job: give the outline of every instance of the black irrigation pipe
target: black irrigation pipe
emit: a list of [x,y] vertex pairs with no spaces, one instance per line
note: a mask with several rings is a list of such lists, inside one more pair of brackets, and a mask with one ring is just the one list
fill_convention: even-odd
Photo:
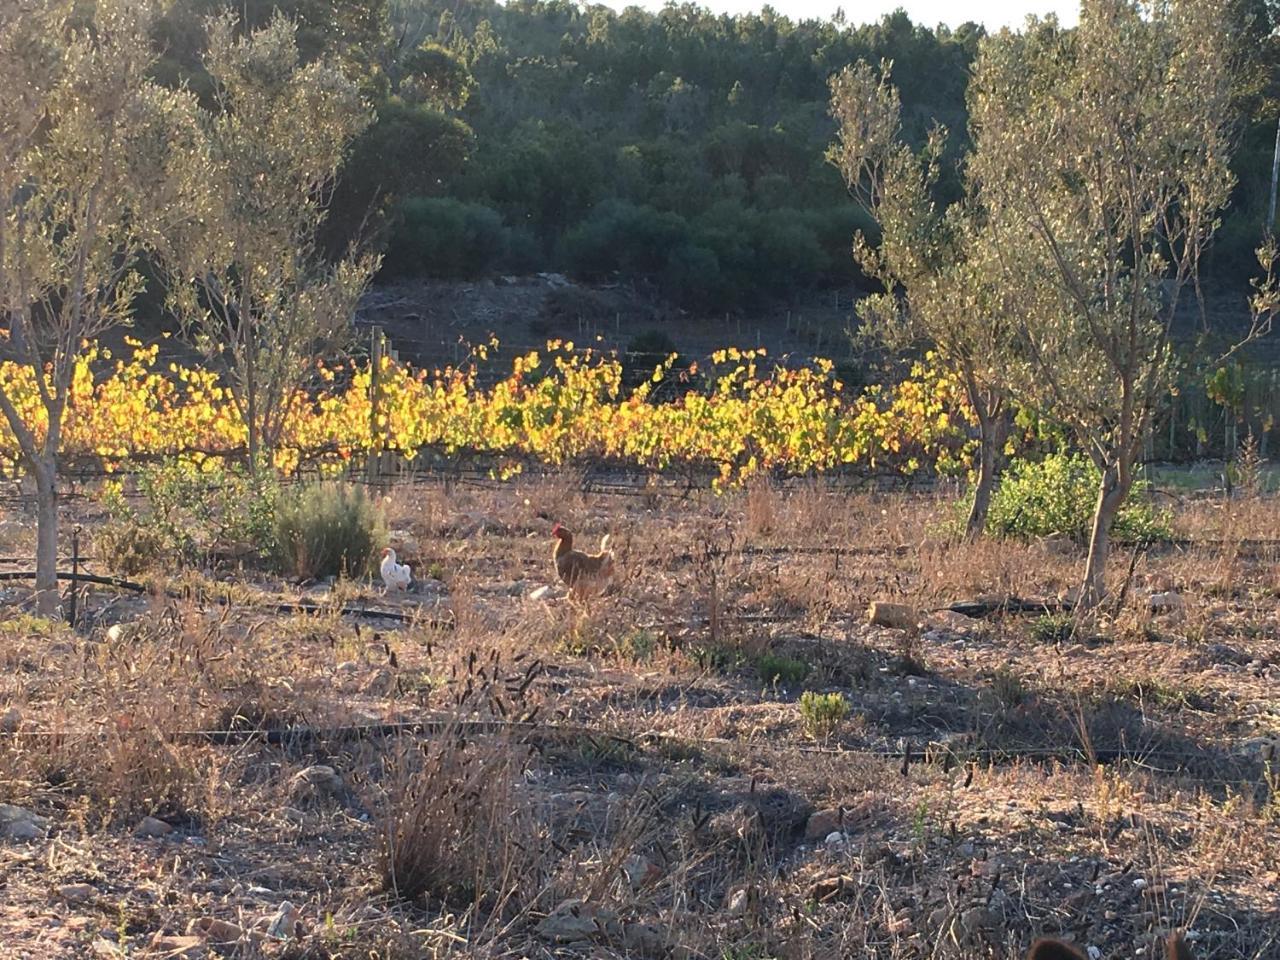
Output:
[[[55,574],[58,580],[82,582],[108,586],[139,593],[147,593],[151,590],[145,585],[129,580],[113,577],[96,575],[80,572],[73,573],[60,571]],[[0,575],[0,582],[11,581],[34,580],[37,576],[36,571],[2,571]],[[19,558],[27,560],[31,558]],[[8,562],[20,562],[16,560]]]
[[1017,613],[1045,613],[1068,612],[1073,609],[1073,605],[1064,601],[1041,599],[1025,599],[1014,597],[977,600],[957,603],[933,609],[931,612],[951,611],[972,618],[979,619],[994,614]]
[[[288,602],[260,603],[247,602],[239,605],[244,609],[290,614],[301,613],[314,615],[338,612],[342,615],[375,619],[386,619],[402,623],[422,625],[432,629],[450,630],[455,626],[453,621],[439,619],[424,621],[416,614],[399,612],[346,604],[339,606],[326,606],[321,604]],[[156,593],[151,588],[143,584],[119,578],[60,571],[56,575],[58,580],[84,582],[113,587],[141,594]],[[210,600],[225,607],[238,603],[228,596],[202,596],[197,593],[171,589],[166,589],[161,593],[168,598],[177,600],[192,599],[199,601]],[[0,575],[0,582],[10,581],[33,580],[38,576],[35,571],[2,571]]]

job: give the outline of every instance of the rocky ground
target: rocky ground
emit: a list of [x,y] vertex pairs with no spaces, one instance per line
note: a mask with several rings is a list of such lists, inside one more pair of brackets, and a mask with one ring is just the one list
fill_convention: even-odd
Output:
[[[1074,543],[952,543],[937,531],[951,506],[924,496],[850,494],[807,483],[716,497],[655,488],[632,496],[588,494],[570,475],[487,487],[397,487],[384,505],[402,558],[414,566],[415,590],[395,598],[360,583],[296,585],[229,570],[158,571],[151,596],[94,590],[75,630],[30,617],[23,586],[5,584],[0,620],[0,957],[375,957],[1000,958],[1017,956],[1038,932],[1063,934],[1101,957],[1151,957],[1160,932],[1186,925],[1200,960],[1280,957],[1280,824],[1271,759],[1280,725],[1280,545],[1257,539],[1279,528],[1280,502],[1205,500],[1176,506],[1180,545],[1133,556],[1122,548],[1111,571],[1125,601],[1083,634],[1052,612],[960,614],[942,608],[985,597],[1054,600],[1073,584],[1083,560]],[[580,610],[553,585],[549,528],[558,519],[591,547],[607,531],[620,569],[613,589]],[[0,553],[29,556],[32,529],[17,506],[0,526]],[[901,604],[908,616],[867,622],[871,601]],[[91,540],[94,513],[78,513]]]

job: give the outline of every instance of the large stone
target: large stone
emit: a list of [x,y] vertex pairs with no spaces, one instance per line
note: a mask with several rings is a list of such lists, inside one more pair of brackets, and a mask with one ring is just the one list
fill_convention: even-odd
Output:
[[209,941],[217,943],[235,943],[245,937],[245,930],[234,923],[214,918],[205,917],[192,920],[186,931],[188,935],[198,935]]
[[282,901],[276,913],[267,920],[266,931],[268,937],[281,940],[300,938],[305,932],[302,922],[300,909],[289,901]]
[[1153,593],[1148,599],[1149,608],[1153,613],[1172,614],[1180,615],[1185,612],[1186,603],[1183,597],[1175,591],[1163,591],[1165,592]]
[[909,629],[915,626],[918,620],[916,612],[910,607],[906,605],[884,601],[873,601],[870,606],[868,612],[868,621],[874,625],[900,629]]
[[811,842],[822,840],[833,832],[841,830],[844,822],[844,814],[842,808],[829,808],[816,811],[809,818],[805,826],[804,839]]
[[290,783],[290,795],[295,803],[333,799],[343,799],[346,795],[346,786],[332,766],[316,764],[308,767],[295,774]]
[[15,707],[10,707],[0,718],[0,733],[7,734],[12,734],[18,732],[22,725],[22,713]]
[[134,832],[135,836],[143,838],[158,838],[166,836],[174,831],[174,827],[168,823],[155,817],[147,816],[140,821]]
[[48,818],[42,817],[24,808],[8,804],[0,804],[0,838],[21,841],[29,841],[43,838],[47,835],[49,824]]
[[622,864],[622,871],[632,889],[639,889],[651,883],[660,878],[662,872],[660,868],[645,857],[638,854],[633,854]]
[[578,899],[570,899],[562,902],[536,926],[536,932],[542,939],[558,943],[570,943],[614,937],[620,932],[616,916],[613,912]]
[[92,897],[95,891],[92,885],[85,883],[61,885],[57,890],[58,897],[69,903],[85,903]]

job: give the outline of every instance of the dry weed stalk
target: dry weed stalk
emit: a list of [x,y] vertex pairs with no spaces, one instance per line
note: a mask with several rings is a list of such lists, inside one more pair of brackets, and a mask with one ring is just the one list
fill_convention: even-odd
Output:
[[401,745],[386,762],[386,777],[372,801],[380,819],[379,872],[385,890],[406,901],[427,898],[470,912],[470,921],[482,930],[507,922],[537,901],[547,872],[544,839],[522,777],[532,754],[528,747],[501,733],[472,736],[468,722],[478,717],[515,718],[521,712],[536,666],[506,674],[498,650],[483,654],[473,648],[461,668],[455,665],[447,687],[451,703],[443,728],[416,745]]

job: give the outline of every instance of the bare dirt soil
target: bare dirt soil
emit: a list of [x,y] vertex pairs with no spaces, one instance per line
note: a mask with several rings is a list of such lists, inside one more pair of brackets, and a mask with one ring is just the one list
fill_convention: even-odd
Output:
[[[0,931],[0,957],[356,957],[1012,958],[1038,933],[1062,934],[1104,958],[1152,957],[1161,931],[1187,926],[1199,960],[1280,957],[1280,807],[1271,760],[1280,728],[1280,546],[1259,539],[1280,528],[1280,501],[1198,501],[1177,505],[1176,526],[1189,545],[1116,555],[1112,587],[1125,598],[1094,630],[1073,633],[1067,618],[1035,612],[970,618],[940,608],[985,596],[1054,599],[1077,579],[1083,556],[1070,542],[954,544],[938,531],[952,505],[925,496],[852,494],[811,482],[716,497],[657,486],[627,496],[586,493],[570,474],[501,484],[396,486],[383,506],[418,588],[389,598],[369,583],[296,585],[237,570],[156,570],[150,596],[93,587],[76,630],[31,618],[25,585],[5,584],[0,600]],[[571,527],[588,550],[609,532],[619,571],[612,590],[580,609],[555,590],[549,531],[554,520]],[[0,553],[29,557],[34,529],[17,503],[0,524]],[[871,600],[897,601],[916,612],[902,629],[866,623]],[[87,500],[67,512],[91,538],[98,516]]]

